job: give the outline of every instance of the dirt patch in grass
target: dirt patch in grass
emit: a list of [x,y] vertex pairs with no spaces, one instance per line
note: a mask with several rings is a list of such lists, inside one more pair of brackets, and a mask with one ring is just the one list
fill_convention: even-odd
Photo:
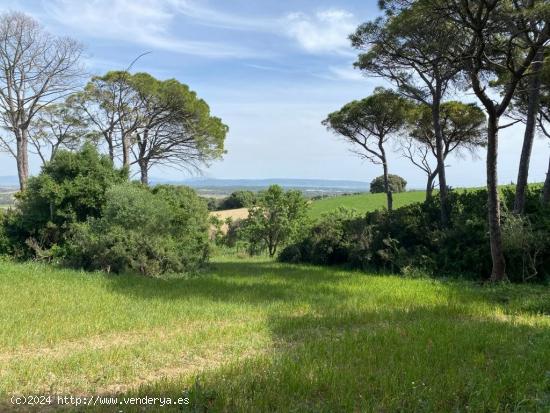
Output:
[[[228,218],[230,218],[234,221],[240,220],[248,218],[249,213],[247,208],[241,208],[237,209],[226,210],[216,211],[211,211],[209,215],[218,217],[220,220],[224,221]],[[224,234],[227,233],[228,227],[226,224],[223,224],[221,229]]]

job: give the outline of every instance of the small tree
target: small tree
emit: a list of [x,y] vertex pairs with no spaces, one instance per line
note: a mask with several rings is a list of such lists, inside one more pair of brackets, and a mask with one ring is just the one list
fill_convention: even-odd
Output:
[[243,221],[243,226],[242,233],[250,245],[251,252],[256,252],[261,248],[267,248],[270,257],[273,257],[281,245],[290,241],[303,228],[306,218],[307,206],[307,202],[301,193],[295,190],[285,191],[278,185],[272,185],[265,191],[259,193],[255,203],[250,209],[248,218]]
[[387,196],[387,210],[392,210],[393,202],[392,193],[389,183],[389,168],[385,145],[390,138],[401,131],[405,123],[407,113],[410,109],[410,103],[393,91],[381,88],[377,88],[371,96],[359,101],[354,101],[345,105],[342,109],[329,115],[323,123],[327,128],[344,137],[345,141],[353,145],[353,152],[363,158],[375,164],[381,164],[383,168],[384,185]]
[[[398,193],[406,191],[407,181],[403,178],[397,175],[389,174],[388,179],[389,186],[392,193]],[[384,177],[383,175],[374,179],[370,184],[370,193],[384,193],[386,192],[385,188]]]

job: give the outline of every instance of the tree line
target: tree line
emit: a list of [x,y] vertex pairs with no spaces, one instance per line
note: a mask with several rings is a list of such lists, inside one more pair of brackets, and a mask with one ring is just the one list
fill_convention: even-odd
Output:
[[86,75],[81,62],[83,47],[73,39],[54,36],[44,30],[33,18],[18,12],[0,14],[0,120],[3,131],[0,136],[0,149],[8,153],[16,160],[20,189],[25,190],[29,174],[29,152],[38,155],[43,164],[52,160],[60,149],[76,150],[88,141],[105,150],[112,162],[119,163],[128,170],[135,166],[139,171],[141,183],[148,184],[150,167],[160,165],[185,169],[196,169],[223,155],[225,137],[229,129],[220,119],[211,115],[209,106],[185,85],[174,79],[159,80],[146,73],[131,74],[128,70],[111,71],[102,76],[94,76],[82,87]]
[[[486,173],[488,201],[488,221],[492,263],[491,280],[498,281],[506,278],[501,222],[501,204],[497,175],[499,134],[502,129],[521,122],[525,127],[516,183],[513,211],[520,216],[525,213],[526,195],[531,152],[537,131],[549,137],[550,81],[549,43],[550,39],[550,4],[542,0],[481,0],[473,1],[451,0],[381,0],[380,5],[383,16],[360,25],[350,37],[352,45],[359,53],[355,66],[367,76],[379,77],[392,83],[396,90],[376,89],[372,95],[360,101],[354,101],[328,116],[323,123],[353,145],[361,156],[383,166],[389,211],[393,206],[387,177],[389,173],[386,144],[390,138],[402,135],[401,148],[404,156],[427,175],[427,198],[431,196],[435,179],[439,182],[440,220],[444,227],[450,223],[449,188],[446,177],[445,160],[451,152],[462,149],[473,150],[479,147],[486,147]],[[481,106],[451,100],[454,95],[472,91]],[[550,161],[540,201],[547,206],[550,202]]]

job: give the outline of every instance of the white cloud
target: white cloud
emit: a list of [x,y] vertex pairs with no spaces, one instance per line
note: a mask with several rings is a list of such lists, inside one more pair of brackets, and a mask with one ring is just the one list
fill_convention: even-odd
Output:
[[223,28],[238,30],[270,31],[275,29],[274,21],[273,19],[253,17],[247,17],[220,11],[205,7],[192,0],[170,0],[180,14],[193,19],[195,21],[205,25]]
[[366,80],[365,76],[358,70],[354,69],[351,65],[349,66],[333,66],[329,67],[329,71],[331,75],[338,79],[350,81],[360,81],[365,82]]
[[285,27],[288,35],[296,40],[302,48],[311,53],[326,53],[330,52],[349,53],[350,47],[348,36],[355,30],[357,23],[354,18],[353,14],[341,9],[330,9],[328,10],[320,11],[311,16],[304,13],[290,13],[284,20]]
[[55,0],[45,3],[47,15],[59,23],[79,32],[95,37],[121,40],[138,44],[148,47],[172,51],[179,53],[211,57],[256,57],[258,53],[241,47],[218,43],[184,39],[174,36],[169,30],[173,22],[174,16],[178,13],[179,1],[171,0],[95,0],[84,2],[80,2],[69,0]]

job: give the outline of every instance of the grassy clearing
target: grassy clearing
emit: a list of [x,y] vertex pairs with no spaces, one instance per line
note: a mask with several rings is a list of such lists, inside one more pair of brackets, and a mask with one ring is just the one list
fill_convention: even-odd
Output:
[[191,401],[190,411],[400,411],[549,411],[550,403],[550,291],[547,286],[512,286],[482,287],[470,283],[378,276],[320,267],[283,265],[266,260],[229,257],[216,259],[210,271],[197,278],[160,280],[128,276],[83,273],[34,264],[0,263],[0,400],[7,400],[12,393],[113,394],[181,397],[186,388]]
[[[310,211],[310,217],[317,218],[323,214],[334,210],[341,206],[355,209],[361,213],[375,210],[385,208],[387,203],[386,198],[386,194],[381,193],[375,194],[366,193],[364,194],[343,196],[331,197],[315,201],[311,204]],[[398,208],[412,203],[424,201],[426,194],[422,191],[413,191],[393,194],[394,204],[394,208]]]

